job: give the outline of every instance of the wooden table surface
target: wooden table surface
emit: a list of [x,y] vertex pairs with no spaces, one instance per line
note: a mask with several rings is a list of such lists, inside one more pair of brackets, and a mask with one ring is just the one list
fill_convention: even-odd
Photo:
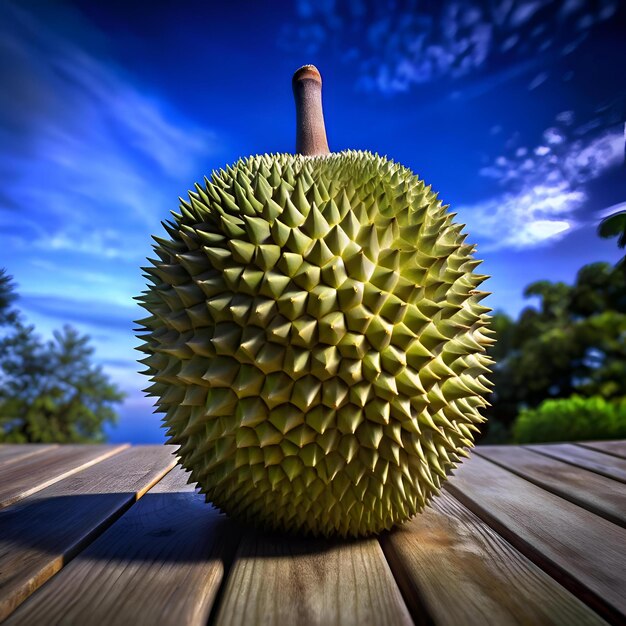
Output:
[[246,625],[352,624],[356,625],[435,624],[439,625],[576,624],[626,624],[626,441],[573,444],[478,447],[449,480],[443,493],[425,512],[395,531],[365,540],[329,541],[286,538],[239,526],[204,502],[175,461],[174,448],[166,446],[56,445],[0,445],[0,621],[13,625]]

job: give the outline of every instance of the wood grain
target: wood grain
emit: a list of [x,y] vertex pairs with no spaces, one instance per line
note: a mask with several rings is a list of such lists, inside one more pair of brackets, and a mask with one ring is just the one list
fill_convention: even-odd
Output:
[[424,610],[437,626],[503,626],[523,624],[542,625],[587,626],[606,623],[601,618],[510,545],[481,520],[450,495],[443,493],[429,508],[398,529],[381,537],[381,543],[395,577],[399,583],[416,623],[428,623],[421,616]]
[[529,450],[515,446],[477,446],[475,453],[505,468],[539,486],[621,526],[626,528],[626,490],[621,483],[587,470],[552,458],[537,454]]
[[626,530],[538,487],[487,460],[474,456],[456,470],[456,475],[448,481],[446,488],[457,498],[523,553],[606,618],[616,623],[626,619],[626,595],[623,590],[626,577]]
[[594,450],[622,458],[626,458],[626,440],[618,440],[616,441],[604,441],[584,442],[580,442],[576,445],[579,445]]
[[26,458],[17,463],[13,463],[0,467],[0,508],[8,506],[56,482],[120,452],[129,446],[125,445],[61,445]]
[[224,574],[223,560],[232,549],[233,537],[226,517],[204,502],[204,497],[186,484],[187,474],[178,466],[166,476],[96,540],[50,581],[16,610],[5,624],[53,625],[57,624],[81,626],[85,624],[112,625],[158,625],[204,626]]
[[392,625],[399,626],[412,624],[410,616],[378,542],[374,539],[339,542],[299,539],[262,533],[248,532],[243,538],[237,553],[214,624],[237,626],[250,624],[307,626],[316,625],[330,626],[336,624],[366,626]]
[[524,446],[528,449],[534,452],[578,466],[596,473],[621,482],[626,482],[626,460],[607,454],[572,444],[545,444]]
[[28,457],[33,456],[51,449],[58,446],[54,444],[0,444],[0,468],[10,463],[17,461],[22,461]]
[[172,446],[142,446],[125,451],[57,482],[12,506],[0,511],[0,621],[8,615],[27,597],[54,574],[87,544],[105,529],[141,495],[175,465]]

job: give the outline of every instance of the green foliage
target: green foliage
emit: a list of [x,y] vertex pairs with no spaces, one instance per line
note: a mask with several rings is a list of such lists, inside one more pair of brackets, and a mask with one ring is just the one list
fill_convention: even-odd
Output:
[[622,249],[626,247],[626,210],[622,210],[604,218],[600,223],[598,227],[598,233],[601,237],[606,238],[618,237],[618,246]]
[[18,318],[18,312],[12,307],[17,297],[12,279],[6,272],[5,268],[0,268],[0,327],[15,324]]
[[80,335],[76,330],[68,326],[55,332],[52,340],[44,341],[35,333],[34,327],[25,325],[19,313],[13,306],[16,296],[11,280],[3,270],[0,274],[0,325],[3,329],[0,339],[0,442],[24,443],[29,442],[95,442],[104,440],[103,425],[117,420],[113,405],[121,401],[123,395],[99,368],[91,363],[93,349],[89,344],[89,337]]
[[594,440],[620,438],[626,437],[626,400],[610,402],[599,396],[585,397],[575,395],[569,398],[543,401],[537,408],[522,410],[513,427],[514,441],[522,443]]
[[502,313],[495,314],[492,322],[498,341],[489,351],[496,362],[492,379],[495,385],[488,414],[491,424],[499,422],[500,426],[509,427],[521,408],[535,408],[546,399],[567,398],[575,394],[601,397],[609,401],[626,396],[626,274],[606,263],[594,263],[581,268],[573,285],[560,282],[539,281],[527,286],[525,296],[538,298],[538,305],[524,309],[516,321]]
[[[626,210],[621,210],[603,219],[598,226],[597,232],[600,237],[607,238],[618,237],[618,247],[622,249],[626,248]],[[621,267],[626,272],[626,255],[618,263],[618,267]]]

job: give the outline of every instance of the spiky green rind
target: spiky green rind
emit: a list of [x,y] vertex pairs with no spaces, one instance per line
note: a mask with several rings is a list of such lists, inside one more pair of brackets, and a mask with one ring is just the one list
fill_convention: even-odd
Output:
[[363,536],[385,530],[421,511],[472,443],[488,388],[488,310],[478,302],[487,294],[476,289],[485,277],[474,272],[473,248],[431,189],[406,168],[371,153],[348,151],[319,158],[285,154],[257,156],[242,160],[204,181],[165,225],[169,239],[155,238],[157,259],[146,270],[150,285],[139,300],[151,315],[142,321],[146,371],[154,383],[147,391],[156,398],[157,411],[163,412],[171,443],[180,445],[181,462],[211,501],[225,512],[262,526],[321,535]]

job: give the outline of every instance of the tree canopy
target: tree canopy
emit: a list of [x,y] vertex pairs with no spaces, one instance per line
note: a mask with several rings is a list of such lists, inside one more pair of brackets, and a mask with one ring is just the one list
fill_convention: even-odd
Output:
[[[618,237],[618,247],[622,249],[626,248],[626,210],[620,210],[604,218],[599,224],[597,230],[600,237],[607,238]],[[619,266],[626,271],[626,256],[619,261],[618,266]]]
[[566,398],[576,394],[583,396],[597,396],[610,400],[626,397],[626,276],[623,271],[606,263],[592,263],[581,268],[573,285],[560,282],[540,281],[530,284],[525,291],[525,296],[537,298],[539,305],[526,307],[515,320],[503,313],[495,313],[493,323],[499,342],[489,351],[496,361],[492,378],[495,384],[488,416],[494,421],[506,426],[510,425],[521,409],[537,407],[544,400],[554,398]]
[[68,325],[55,332],[52,339],[45,341],[36,334],[34,327],[25,324],[20,313],[14,306],[17,296],[13,282],[4,270],[0,270],[0,442],[57,442],[61,443],[80,442],[95,442],[104,440],[104,424],[115,422],[117,416],[113,407],[123,399],[123,395],[98,366],[92,363],[93,351],[89,338]]

